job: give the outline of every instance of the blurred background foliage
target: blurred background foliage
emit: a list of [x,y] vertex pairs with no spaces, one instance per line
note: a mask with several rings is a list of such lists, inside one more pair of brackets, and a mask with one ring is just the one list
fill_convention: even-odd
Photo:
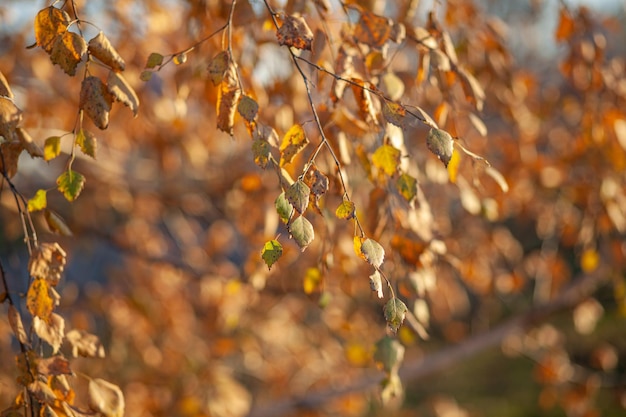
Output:
[[[353,254],[351,226],[328,215],[312,217],[317,239],[305,252],[284,239],[285,254],[270,272],[259,256],[264,242],[282,232],[273,204],[280,191],[275,173],[255,166],[248,134],[239,118],[233,138],[216,129],[217,88],[207,80],[206,64],[224,46],[219,35],[200,45],[183,65],[165,67],[145,83],[138,79],[150,52],[171,53],[182,50],[227,23],[230,0],[120,0],[105,2],[78,2],[83,18],[103,28],[127,64],[125,74],[143,103],[136,119],[127,108],[114,107],[109,128],[98,133],[98,160],[80,157],[73,165],[88,178],[85,190],[73,204],[50,192],[47,203],[67,221],[73,237],[51,235],[40,213],[33,214],[42,241],[59,241],[68,254],[67,271],[59,287],[66,328],[87,330],[100,336],[108,354],[102,359],[73,359],[72,370],[104,377],[123,388],[128,415],[230,416],[261,415],[289,398],[328,393],[303,409],[287,408],[286,415],[510,416],[535,415],[600,416],[623,415],[626,404],[624,315],[626,311],[626,173],[626,37],[623,5],[593,9],[564,2],[533,0],[518,2],[451,0],[436,3],[360,1],[362,7],[406,25],[407,41],[392,47],[389,60],[376,76],[393,72],[404,86],[403,102],[418,105],[468,148],[489,160],[505,177],[510,189],[507,194],[469,158],[461,158],[456,184],[424,145],[427,129],[411,125],[404,133],[403,163],[418,178],[421,193],[415,209],[405,206],[375,178],[369,180],[357,144],[363,144],[367,158],[377,137],[354,119],[339,119],[328,98],[332,79],[309,68],[317,107],[334,143],[347,133],[348,152],[341,158],[360,217],[368,230],[387,250],[386,271],[411,310],[427,327],[428,341],[404,325],[397,336],[406,349],[405,364],[416,363],[554,299],[571,284],[595,273],[599,289],[567,309],[505,339],[503,343],[451,364],[444,371],[414,380],[407,374],[404,403],[383,411],[374,394],[383,375],[374,369],[374,344],[387,333],[381,302],[370,292],[367,266]],[[23,112],[22,124],[36,141],[73,129],[81,83],[64,75],[43,52],[24,48],[33,43],[32,21],[42,2],[10,1],[0,4],[0,70],[7,79]],[[295,123],[312,120],[304,85],[271,30],[264,30],[267,13],[261,2],[238,1],[233,17],[232,48],[247,89],[259,104],[259,120],[282,135]],[[486,93],[484,109],[476,113],[446,71],[420,74],[424,52],[411,37],[415,27],[428,27],[428,12],[451,35],[459,62],[474,75]],[[26,293],[28,256],[12,193],[4,186],[0,195],[0,255],[13,292]],[[327,42],[317,61],[333,63],[348,16],[334,1],[325,15],[305,1],[271,2],[276,10],[303,12],[309,26]],[[51,186],[63,167],[61,160],[45,163],[22,154],[14,183],[26,197]],[[0,322],[0,404],[8,406],[16,395],[15,342],[7,320]],[[332,211],[342,200],[336,178],[331,176],[331,189],[323,205]],[[315,163],[331,175],[335,162],[324,153]],[[437,254],[430,245],[435,238],[447,249]],[[295,177],[304,160],[288,168]],[[306,130],[315,144],[319,135]]]

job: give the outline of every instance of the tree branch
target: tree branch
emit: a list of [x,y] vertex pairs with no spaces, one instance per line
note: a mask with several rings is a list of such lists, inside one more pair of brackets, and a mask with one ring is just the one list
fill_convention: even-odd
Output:
[[[476,335],[457,345],[447,347],[435,353],[428,355],[417,361],[403,365],[398,373],[404,381],[413,381],[422,379],[435,373],[440,372],[459,362],[475,355],[485,350],[499,345],[509,336],[519,331],[524,331],[546,321],[555,313],[571,308],[591,295],[603,283],[608,280],[610,274],[607,269],[601,269],[591,274],[586,274],[574,279],[572,284],[551,301],[531,309],[510,319],[489,331]],[[364,376],[352,384],[341,387],[335,387],[303,396],[274,401],[269,405],[252,409],[247,417],[271,417],[282,416],[299,409],[316,408],[330,401],[351,393],[363,391],[374,388],[380,383],[383,377],[380,372],[364,372]]]

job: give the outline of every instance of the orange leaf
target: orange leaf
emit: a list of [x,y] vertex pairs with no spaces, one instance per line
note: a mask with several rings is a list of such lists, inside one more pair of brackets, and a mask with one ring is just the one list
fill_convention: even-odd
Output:
[[36,43],[43,48],[46,52],[50,53],[52,49],[57,36],[58,35],[66,31],[70,20],[69,14],[57,8],[50,6],[50,7],[40,10],[35,18],[34,27]]
[[366,10],[362,10],[359,22],[354,31],[354,36],[357,41],[375,48],[380,48],[389,40],[392,33],[392,28],[390,19],[375,14]]
[[54,307],[54,301],[50,294],[50,284],[44,279],[34,279],[32,282],[28,290],[26,304],[28,309],[34,317],[38,317],[48,323]]
[[303,50],[311,50],[311,47],[313,39],[313,34],[303,17],[299,16],[286,16],[282,25],[278,30],[276,34],[279,44]]

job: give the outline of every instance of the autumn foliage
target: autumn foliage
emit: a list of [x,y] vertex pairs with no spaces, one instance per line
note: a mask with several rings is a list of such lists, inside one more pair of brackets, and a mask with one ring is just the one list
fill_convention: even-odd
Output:
[[510,41],[517,29],[471,0],[447,0],[425,8],[415,1],[134,1],[97,5],[72,0],[52,3],[32,15],[24,27],[1,31],[0,90],[0,298],[4,319],[0,324],[0,416],[143,416],[414,415],[508,415],[412,382],[454,371],[486,350],[503,362],[524,364],[524,377],[499,371],[494,383],[532,386],[533,402],[518,405],[521,413],[558,411],[572,417],[591,416],[626,408],[626,385],[620,378],[626,347],[616,328],[626,313],[626,113],[626,61],[618,54],[620,27],[615,18],[560,2],[554,33],[545,33],[560,54],[542,58],[534,50],[523,60]]

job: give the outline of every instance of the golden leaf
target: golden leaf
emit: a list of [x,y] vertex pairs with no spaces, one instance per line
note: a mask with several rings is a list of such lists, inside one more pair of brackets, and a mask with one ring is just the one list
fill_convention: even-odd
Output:
[[42,47],[46,52],[51,53],[56,37],[61,33],[66,32],[70,19],[69,15],[65,12],[57,8],[50,6],[50,7],[40,10],[35,18],[34,27],[36,44]]
[[80,35],[68,31],[56,37],[50,52],[50,58],[53,63],[60,66],[68,75],[73,76],[75,75],[77,66],[82,60],[83,55],[87,52],[87,46],[85,41]]
[[283,138],[280,148],[280,165],[281,167],[293,161],[293,159],[309,142],[304,130],[300,124],[296,124],[289,129]]
[[97,378],[90,380],[88,389],[89,403],[92,408],[106,417],[123,417],[124,413],[125,405],[123,393],[119,387],[109,382],[102,379]]
[[50,321],[50,317],[54,308],[54,301],[51,296],[50,291],[50,285],[46,279],[34,279],[31,284],[28,290],[26,304],[28,309],[34,317],[38,317],[46,322]]
[[374,153],[372,157],[372,163],[377,167],[385,172],[388,176],[392,176],[397,170],[400,162],[401,152],[396,148],[390,145],[386,144],[379,147]]
[[217,128],[233,136],[234,120],[238,103],[241,93],[238,82],[236,66],[234,62],[229,61],[228,66],[223,76],[218,93],[217,108]]

